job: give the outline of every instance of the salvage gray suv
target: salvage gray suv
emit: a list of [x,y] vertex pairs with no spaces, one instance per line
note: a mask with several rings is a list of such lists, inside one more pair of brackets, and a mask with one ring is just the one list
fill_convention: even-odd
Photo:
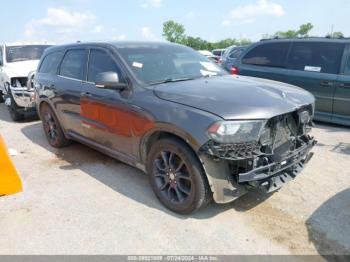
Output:
[[309,133],[314,111],[314,97],[308,92],[290,85],[261,79],[228,75],[205,57],[187,47],[168,43],[153,43],[126,42],[122,43],[80,43],[49,48],[42,57],[34,82],[38,110],[48,142],[54,147],[68,146],[70,140],[78,141],[140,169],[147,173],[155,194],[166,207],[178,213],[189,213],[203,206],[213,198],[216,203],[227,203],[254,189],[259,189],[269,192],[275,191],[296,176],[312,156],[311,149],[316,143]]

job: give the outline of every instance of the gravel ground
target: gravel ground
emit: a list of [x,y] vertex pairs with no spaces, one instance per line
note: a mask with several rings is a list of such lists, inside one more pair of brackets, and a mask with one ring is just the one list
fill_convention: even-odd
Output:
[[7,143],[8,148],[14,148],[18,153],[13,160],[24,182],[24,192],[16,195],[0,198],[0,254],[313,254],[350,253],[350,128],[318,124],[313,133],[319,143],[314,149],[315,155],[304,171],[293,181],[279,191],[271,195],[252,193],[230,204],[224,205],[213,204],[191,216],[180,216],[167,210],[158,202],[150,188],[146,175],[136,169],[101,154],[80,144],[75,143],[64,149],[56,150],[49,146],[42,131],[41,123],[33,118],[20,123],[15,123],[10,120],[5,106],[0,104],[0,132]]

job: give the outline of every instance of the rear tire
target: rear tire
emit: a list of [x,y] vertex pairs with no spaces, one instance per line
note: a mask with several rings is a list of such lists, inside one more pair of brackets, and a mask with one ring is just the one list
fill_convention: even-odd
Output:
[[43,104],[40,110],[40,116],[42,120],[44,132],[49,143],[52,147],[59,148],[64,147],[70,144],[70,140],[67,139],[64,134],[60,124],[55,114],[52,109],[48,104]]
[[155,142],[150,151],[147,162],[147,169],[149,176],[150,183],[155,194],[162,204],[169,209],[180,214],[188,214],[205,206],[212,199],[212,195],[205,173],[201,164],[196,156],[190,148],[185,143],[178,139],[174,138],[163,138]]
[[19,112],[20,108],[21,109],[16,103],[10,90],[9,89],[8,94],[9,98],[11,102],[11,104],[8,108],[10,116],[11,117],[13,121],[18,122],[16,121],[20,121],[24,119],[24,114]]

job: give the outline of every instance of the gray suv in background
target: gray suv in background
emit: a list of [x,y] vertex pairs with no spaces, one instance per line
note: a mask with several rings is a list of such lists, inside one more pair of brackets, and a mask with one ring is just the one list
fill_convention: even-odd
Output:
[[232,73],[241,75],[259,77],[283,82],[298,86],[312,93],[316,98],[316,106],[315,119],[317,120],[350,126],[350,38],[344,38],[336,39],[328,38],[299,38],[295,39],[279,39],[263,40],[253,45],[243,52],[232,64],[230,69]]
[[232,66],[238,57],[246,50],[248,46],[233,46],[228,48],[227,48],[223,54],[219,62],[220,65],[221,63],[222,68],[226,70],[228,72],[235,74],[235,72],[232,72],[233,67]]
[[154,193],[167,208],[180,213],[189,213],[207,204],[213,198],[216,203],[227,203],[254,189],[259,189],[269,192],[275,191],[296,176],[312,156],[311,149],[316,141],[309,135],[314,109],[314,98],[309,92],[287,84],[254,78],[231,76],[199,53],[187,47],[170,43],[126,42],[122,43],[81,43],[52,47],[45,51],[34,79],[38,110],[48,142],[54,147],[68,146],[70,140],[78,141],[147,172]]

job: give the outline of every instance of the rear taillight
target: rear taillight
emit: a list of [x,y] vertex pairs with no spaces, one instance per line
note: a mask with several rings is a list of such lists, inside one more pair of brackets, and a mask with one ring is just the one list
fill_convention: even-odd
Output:
[[234,75],[238,75],[239,73],[239,68],[235,67],[232,67],[230,71],[231,74]]

